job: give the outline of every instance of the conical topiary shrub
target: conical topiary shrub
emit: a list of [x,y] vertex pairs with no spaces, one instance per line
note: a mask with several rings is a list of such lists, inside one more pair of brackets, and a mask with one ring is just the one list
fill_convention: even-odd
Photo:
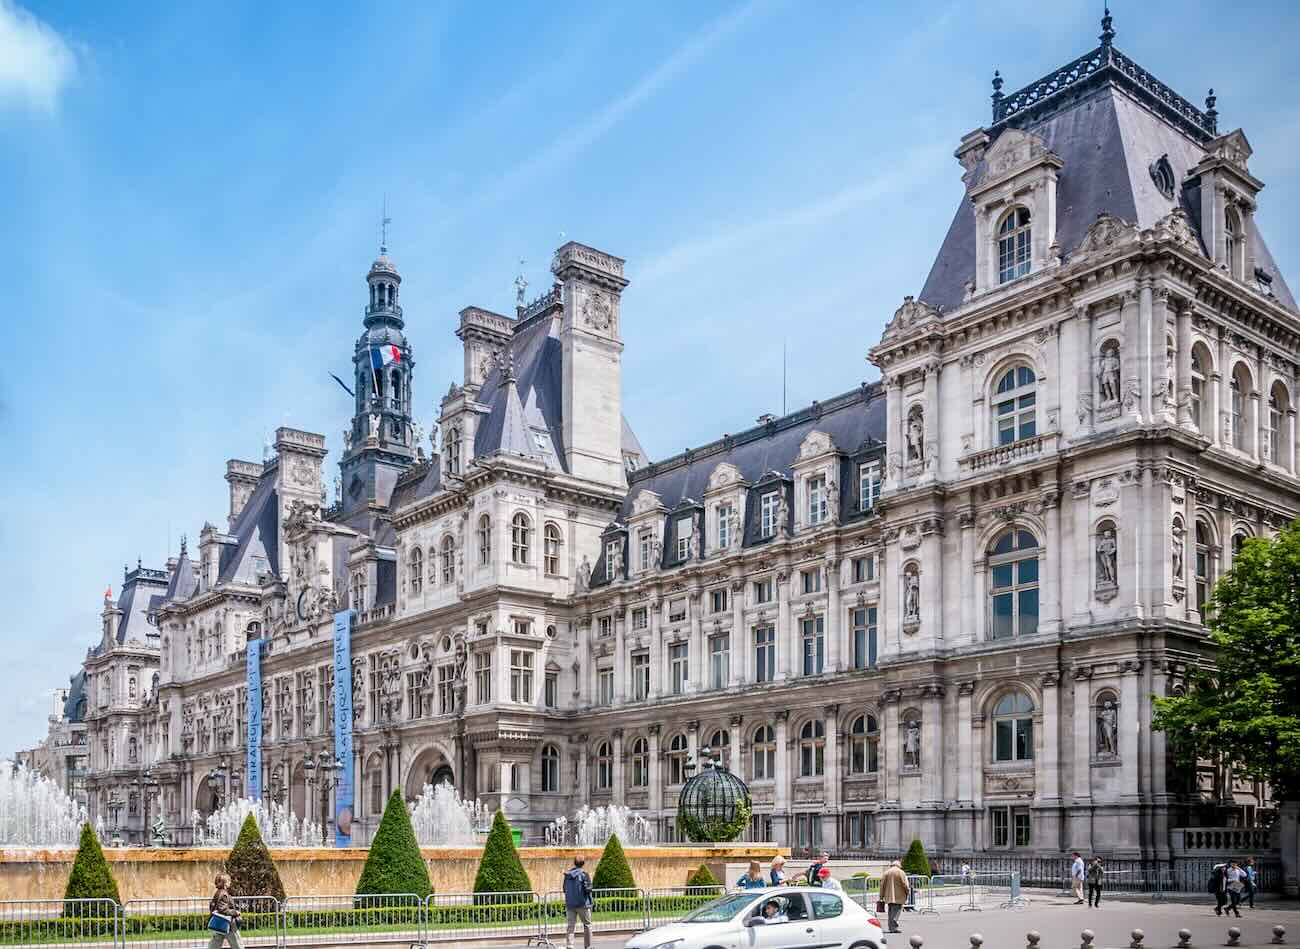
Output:
[[429,875],[412,826],[409,813],[399,788],[394,790],[387,803],[378,829],[370,845],[368,857],[356,888],[356,895],[385,894],[414,894],[423,899],[432,891]]
[[[81,832],[79,846],[65,891],[65,900],[111,900],[116,903],[120,902],[119,892],[97,837],[90,823],[85,823]],[[65,902],[64,915],[72,917],[114,916],[115,910],[104,903],[98,904]]]
[[632,889],[636,887],[632,872],[618,836],[614,834],[608,840],[593,875],[593,888],[597,890]]
[[285,897],[285,891],[276,866],[262,838],[254,816],[250,813],[246,817],[236,842],[226,860],[226,871],[231,879],[230,894],[236,897],[270,896],[281,902]]
[[688,878],[686,882],[686,887],[716,887],[721,885],[717,879],[712,873],[706,864],[701,864]]
[[498,811],[494,818],[475,879],[474,888],[475,893],[497,893],[530,892],[532,888],[531,882],[521,862],[512,838],[509,825],[502,812]]
[[931,868],[922,843],[919,839],[914,839],[901,863],[902,869],[909,875],[931,876]]

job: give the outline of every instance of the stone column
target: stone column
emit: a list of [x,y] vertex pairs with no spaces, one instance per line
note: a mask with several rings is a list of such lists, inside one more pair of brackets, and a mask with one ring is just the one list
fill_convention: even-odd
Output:
[[946,752],[943,741],[943,706],[944,688],[939,685],[928,685],[923,688],[922,711],[922,766],[923,770],[921,799],[925,804],[939,805],[945,800],[943,763]]
[[825,564],[827,588],[827,607],[824,622],[824,632],[826,644],[826,671],[831,672],[843,671],[845,665],[843,657],[845,650],[841,642],[844,624],[841,614],[840,571],[841,558],[832,555],[827,557]]
[[621,804],[625,802],[625,772],[623,728],[614,728],[613,733],[613,778],[612,799],[614,803]]
[[[1090,765],[1092,745],[1091,727],[1093,713],[1090,694],[1091,667],[1086,666],[1075,666],[1073,670],[1072,722],[1073,728],[1073,800],[1076,805],[1091,805]],[[1091,841],[1075,838],[1073,845],[1082,851],[1084,845]]]
[[1076,413],[1076,419],[1078,424],[1077,439],[1087,438],[1091,431],[1094,419],[1093,415],[1095,406],[1094,385],[1098,368],[1098,357],[1094,335],[1093,319],[1088,305],[1077,305],[1073,311],[1077,349],[1084,356],[1079,360],[1080,368]]
[[775,736],[776,746],[773,814],[782,816],[785,820],[788,828],[790,809],[790,755],[788,725],[789,710],[782,709],[776,713]]
[[959,803],[969,806],[973,798],[973,788],[976,764],[974,757],[972,728],[971,724],[974,684],[971,680],[958,683],[957,720],[957,754],[958,758],[957,779],[957,798]]
[[1297,470],[1296,425],[1297,411],[1292,407],[1286,411],[1285,426],[1285,441],[1288,448],[1285,454],[1285,458],[1280,461],[1291,475],[1295,475]]
[[961,511],[958,516],[961,546],[961,561],[958,569],[960,588],[960,609],[958,615],[962,618],[961,627],[966,627],[966,635],[957,637],[970,642],[977,642],[980,633],[976,616],[978,612],[974,593],[975,581],[974,525],[975,521],[974,511],[968,508]]
[[1143,662],[1136,660],[1124,660],[1121,664],[1121,683],[1119,742],[1120,758],[1122,762],[1121,781],[1121,799],[1136,801],[1139,794],[1139,758],[1138,754],[1140,722],[1139,707],[1139,681]]
[[687,723],[688,729],[687,733],[688,747],[688,761],[696,766],[696,770],[692,773],[699,773],[700,764],[699,753],[699,728],[700,722],[697,720],[692,720]]
[[614,704],[624,704],[628,698],[627,679],[628,681],[626,638],[627,631],[630,627],[631,607],[625,607],[621,610],[616,610],[612,618],[615,628],[614,659]]
[[743,776],[744,771],[743,748],[742,742],[743,738],[741,728],[743,720],[743,715],[735,714],[730,717],[729,724],[729,737],[730,741],[729,748],[730,759],[727,763],[728,769],[739,776]]
[[744,606],[745,584],[743,580],[735,580],[730,585],[731,594],[732,620],[729,646],[730,652],[729,685],[734,688],[753,680],[753,676],[748,667],[748,658],[751,651],[748,647],[744,618]]
[[591,785],[589,777],[589,749],[588,744],[589,736],[584,733],[576,737],[579,743],[578,754],[578,774],[579,798],[582,803],[589,804],[591,800]]
[[689,676],[688,691],[698,692],[703,690],[707,681],[707,650],[703,633],[701,613],[703,604],[699,590],[690,590],[686,596],[689,613],[689,621],[690,625],[688,655],[688,670]]
[[1218,329],[1218,347],[1215,378],[1217,383],[1219,416],[1214,437],[1215,443],[1221,447],[1229,447],[1232,443],[1231,411],[1232,407],[1231,392],[1232,367],[1229,348],[1229,335],[1227,329],[1220,325]]
[[660,735],[661,727],[659,723],[652,723],[649,727],[649,740],[648,744],[649,764],[649,788],[650,811],[657,818],[662,808],[662,797],[663,787],[661,766]]
[[777,675],[779,680],[791,679],[793,667],[793,658],[796,652],[796,637],[793,628],[789,599],[789,588],[790,572],[786,569],[779,569],[775,575],[775,591],[778,607],[778,613],[776,634],[777,646]]
[[[1169,826],[1171,806],[1175,799],[1168,789],[1167,766],[1167,737],[1163,731],[1149,730],[1151,784],[1150,791],[1154,806],[1152,812],[1152,841],[1157,859],[1166,860],[1171,858]],[[1158,675],[1154,676],[1153,686],[1160,697],[1168,694],[1169,673],[1173,664],[1166,662]],[[1153,703],[1148,700],[1144,704],[1149,715]]]
[[1245,426],[1251,440],[1248,451],[1251,458],[1257,462],[1267,461],[1267,451],[1264,446],[1264,434],[1261,424],[1261,395],[1257,385],[1249,395],[1247,403],[1247,418],[1245,422]]
[[944,583],[941,521],[935,520],[923,524],[920,553],[921,569],[921,609],[922,625],[920,633],[914,639],[926,636],[937,648],[944,644],[943,625]]
[[1123,390],[1121,394],[1122,407],[1126,417],[1135,422],[1141,422],[1143,399],[1141,374],[1142,360],[1146,347],[1143,341],[1139,321],[1138,292],[1129,290],[1122,293],[1121,320],[1124,343],[1122,353]]
[[1039,588],[1044,593],[1040,618],[1040,630],[1054,634],[1060,630],[1062,617],[1061,596],[1066,570],[1064,563],[1060,525],[1060,493],[1054,485],[1043,491],[1041,495],[1046,525],[1046,545],[1040,560],[1040,575],[1048,581]]
[[838,714],[840,708],[838,704],[830,704],[823,709],[825,733],[823,785],[824,785],[823,798],[827,812],[831,813],[838,804],[838,791],[841,781],[838,750]]
[[1143,512],[1144,480],[1154,474],[1137,467],[1131,473],[1131,479],[1121,484],[1121,519],[1117,526],[1117,570],[1120,589],[1120,602],[1128,605],[1122,610],[1126,618],[1141,619],[1144,614],[1142,597],[1143,593],[1142,580],[1145,566],[1142,548],[1142,519],[1139,512]]
[[887,397],[887,445],[898,446],[897,450],[889,452],[886,461],[886,478],[882,486],[882,493],[898,490],[902,486],[903,476],[902,460],[903,456],[902,446],[906,444],[904,429],[905,421],[902,417],[902,375],[885,376],[882,381]]
[[[1140,276],[1138,282],[1139,373],[1142,389],[1140,402],[1143,418],[1151,424],[1156,420],[1160,408],[1155,383],[1159,376],[1157,366],[1163,372],[1165,332],[1163,318],[1157,323],[1153,316],[1153,291],[1151,277]],[[1157,336],[1160,341],[1157,349]]]
[[921,476],[926,480],[935,480],[940,476],[941,460],[941,420],[939,382],[941,364],[937,358],[927,362],[924,368],[925,375],[924,388],[925,420],[924,445],[926,473]]
[[1060,771],[1059,750],[1062,745],[1059,724],[1059,673],[1047,672],[1041,677],[1042,695],[1042,729],[1041,756],[1036,748],[1035,754],[1039,761],[1036,767],[1037,777],[1041,779],[1036,781],[1037,797],[1041,803],[1059,804],[1060,798]]
[[649,603],[650,667],[650,699],[656,699],[664,694],[663,683],[665,679],[665,664],[662,641],[661,624],[663,601],[654,597]]
[[1181,301],[1177,306],[1176,324],[1177,332],[1177,380],[1176,389],[1177,411],[1177,424],[1189,430],[1196,430],[1191,411],[1192,385],[1192,309],[1189,301]]
[[887,691],[882,694],[883,713],[881,719],[881,740],[880,751],[883,758],[884,785],[883,802],[897,804],[900,797],[900,781],[901,747],[898,741],[899,729],[899,705],[902,693],[897,689]]
[[1072,600],[1073,612],[1070,623],[1075,626],[1087,625],[1091,617],[1092,578],[1095,572],[1095,559],[1089,519],[1091,486],[1087,479],[1074,482],[1071,492],[1071,504],[1073,517],[1074,551],[1074,567],[1070,575],[1070,583],[1073,594]]
[[1175,611],[1175,615],[1181,613],[1181,617],[1191,622],[1200,622],[1200,617],[1196,602],[1196,532],[1198,512],[1197,486],[1195,481],[1190,478],[1184,483],[1186,516],[1184,546],[1184,585],[1185,591],[1182,611]]

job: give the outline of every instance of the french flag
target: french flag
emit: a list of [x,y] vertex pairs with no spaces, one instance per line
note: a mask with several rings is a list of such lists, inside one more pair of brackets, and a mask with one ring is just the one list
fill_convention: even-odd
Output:
[[393,344],[376,347],[372,347],[370,352],[373,371],[380,370],[393,363],[400,363],[401,359],[400,350]]

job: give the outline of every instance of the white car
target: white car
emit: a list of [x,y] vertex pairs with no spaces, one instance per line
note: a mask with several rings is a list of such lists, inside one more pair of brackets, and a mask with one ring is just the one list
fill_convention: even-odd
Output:
[[699,907],[681,920],[640,933],[626,943],[627,949],[886,949],[887,938],[876,915],[839,891],[812,887],[783,886],[732,892]]

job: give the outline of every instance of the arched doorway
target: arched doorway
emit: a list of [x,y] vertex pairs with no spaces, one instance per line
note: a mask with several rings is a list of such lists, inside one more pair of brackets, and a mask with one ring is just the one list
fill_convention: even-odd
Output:
[[453,770],[449,764],[443,762],[433,770],[428,783],[436,787],[440,784],[446,783],[454,787],[455,783]]
[[301,820],[307,820],[312,816],[309,810],[304,770],[301,761],[293,766],[292,775],[289,787],[288,804],[291,813]]
[[412,800],[419,797],[426,785],[436,785],[444,781],[455,786],[454,772],[446,758],[436,747],[426,747],[416,757],[406,774],[405,793]]

